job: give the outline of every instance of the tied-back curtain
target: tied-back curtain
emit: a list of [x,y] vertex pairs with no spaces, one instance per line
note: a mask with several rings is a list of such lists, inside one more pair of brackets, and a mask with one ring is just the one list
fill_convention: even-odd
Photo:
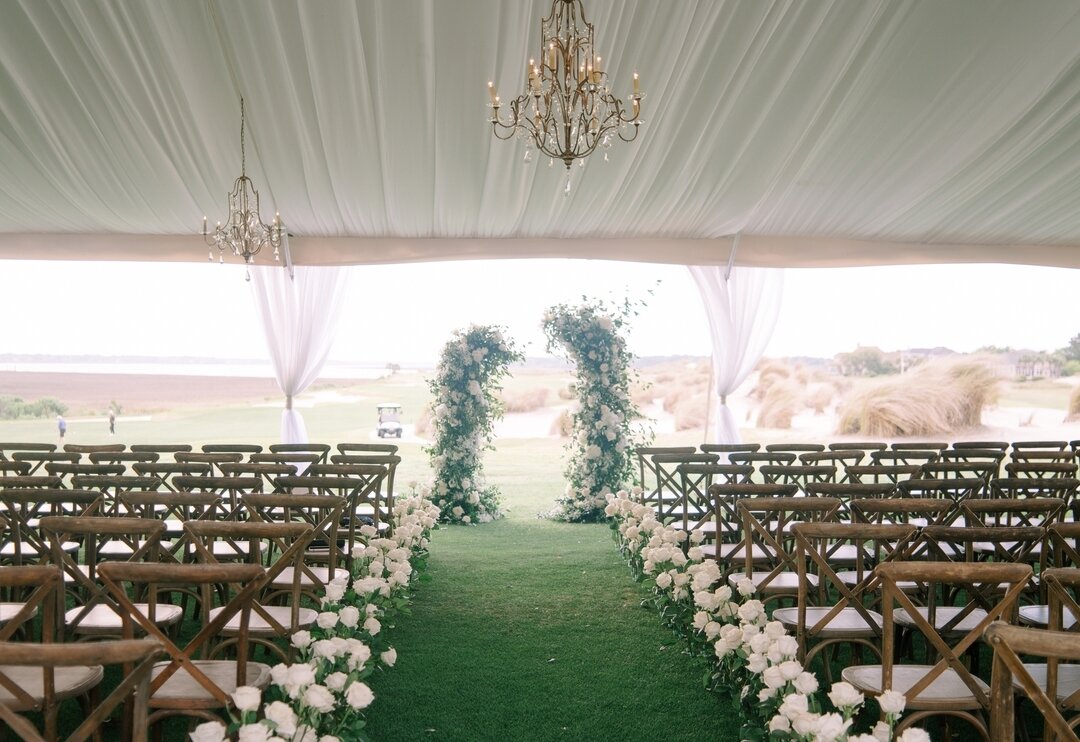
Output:
[[250,268],[252,290],[278,384],[287,401],[281,420],[281,439],[283,443],[307,443],[307,433],[302,416],[293,407],[293,399],[318,378],[336,335],[349,269],[341,267],[295,267],[293,278],[285,268],[274,266],[262,266]]
[[719,401],[714,443],[737,443],[741,441],[737,424],[727,402],[727,396],[736,390],[758,363],[770,340],[778,317],[782,293],[783,275],[781,270],[757,268],[732,268],[729,275],[725,266],[688,266],[704,303],[710,327],[715,388]]

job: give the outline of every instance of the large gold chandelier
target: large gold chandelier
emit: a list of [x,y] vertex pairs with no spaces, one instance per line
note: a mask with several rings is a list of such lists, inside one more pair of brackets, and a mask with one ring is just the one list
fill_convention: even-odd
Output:
[[606,69],[601,57],[595,54],[593,25],[586,20],[581,0],[553,0],[550,15],[542,20],[540,58],[528,61],[526,91],[509,102],[509,117],[504,120],[500,115],[502,103],[493,82],[488,83],[493,131],[498,139],[524,138],[526,144],[525,161],[531,161],[533,148],[550,157],[549,166],[557,159],[563,161],[567,169],[565,193],[570,191],[570,169],[575,159],[584,166],[584,159],[600,148],[606,151],[615,136],[629,142],[636,138],[640,125],[640,78],[634,73],[632,94],[628,97],[629,107],[609,90]]
[[227,249],[234,255],[242,257],[246,264],[251,264],[254,257],[265,247],[273,247],[274,260],[279,260],[284,231],[280,214],[276,214],[271,226],[264,224],[261,218],[259,194],[246,174],[244,101],[241,96],[241,117],[240,138],[242,175],[235,180],[232,192],[228,195],[229,213],[227,221],[223,224],[219,221],[211,234],[207,230],[207,218],[203,218],[203,236],[210,249],[209,260],[214,261],[213,249],[217,248],[220,262],[224,263],[224,254]]

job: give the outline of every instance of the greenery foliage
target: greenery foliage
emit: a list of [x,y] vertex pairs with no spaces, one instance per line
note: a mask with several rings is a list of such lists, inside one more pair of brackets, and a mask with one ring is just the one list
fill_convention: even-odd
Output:
[[32,402],[27,402],[18,397],[8,396],[0,396],[0,419],[41,418],[65,414],[68,408],[57,399],[50,397],[44,397]]
[[433,497],[443,520],[467,523],[488,522],[500,515],[499,492],[497,487],[487,485],[483,474],[482,453],[491,448],[494,422],[502,416],[501,383],[512,363],[523,361],[523,354],[504,336],[501,328],[490,326],[471,326],[467,330],[455,332],[443,349],[435,377],[428,383],[433,397],[431,424],[435,441],[427,449],[434,476]]
[[644,432],[634,430],[630,422],[641,415],[630,394],[638,376],[633,369],[633,356],[622,333],[629,328],[629,316],[636,315],[636,305],[626,300],[621,306],[611,306],[601,300],[584,299],[578,307],[562,304],[552,307],[545,313],[543,324],[548,352],[562,352],[575,367],[578,408],[572,415],[572,433],[567,444],[566,491],[551,514],[555,518],[575,522],[589,522],[604,519],[605,496],[628,484],[633,477],[633,450],[647,438]]

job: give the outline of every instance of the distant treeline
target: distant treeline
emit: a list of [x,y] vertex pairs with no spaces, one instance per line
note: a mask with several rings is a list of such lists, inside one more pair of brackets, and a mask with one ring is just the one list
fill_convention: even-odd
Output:
[[64,414],[68,408],[56,398],[46,397],[34,401],[28,402],[18,397],[8,396],[0,396],[0,419],[41,418]]

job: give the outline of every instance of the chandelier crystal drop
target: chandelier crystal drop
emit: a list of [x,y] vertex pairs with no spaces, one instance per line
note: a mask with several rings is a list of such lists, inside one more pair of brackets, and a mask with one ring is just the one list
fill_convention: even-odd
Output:
[[594,27],[586,20],[581,0],[553,0],[550,15],[542,20],[539,63],[536,58],[528,60],[525,92],[510,101],[508,116],[501,115],[503,104],[492,81],[488,84],[493,132],[498,139],[524,138],[526,143],[526,162],[531,161],[533,148],[552,159],[562,160],[567,169],[567,182],[564,192],[569,194],[569,170],[576,159],[584,166],[584,159],[601,147],[606,152],[616,136],[628,143],[636,138],[641,124],[640,113],[640,76],[634,72],[632,92],[625,102],[610,91],[605,62],[594,51]]
[[261,218],[259,193],[254,189],[252,182],[246,175],[245,125],[244,102],[241,96],[241,120],[240,135],[242,175],[236,179],[232,191],[228,194],[229,214],[225,223],[218,222],[212,232],[208,232],[206,216],[203,220],[203,236],[210,248],[209,261],[214,259],[213,248],[218,250],[219,262],[224,263],[224,255],[226,251],[243,258],[245,264],[251,264],[254,257],[265,247],[272,247],[274,260],[280,260],[279,250],[282,244],[284,229],[279,213],[270,225],[266,225]]

